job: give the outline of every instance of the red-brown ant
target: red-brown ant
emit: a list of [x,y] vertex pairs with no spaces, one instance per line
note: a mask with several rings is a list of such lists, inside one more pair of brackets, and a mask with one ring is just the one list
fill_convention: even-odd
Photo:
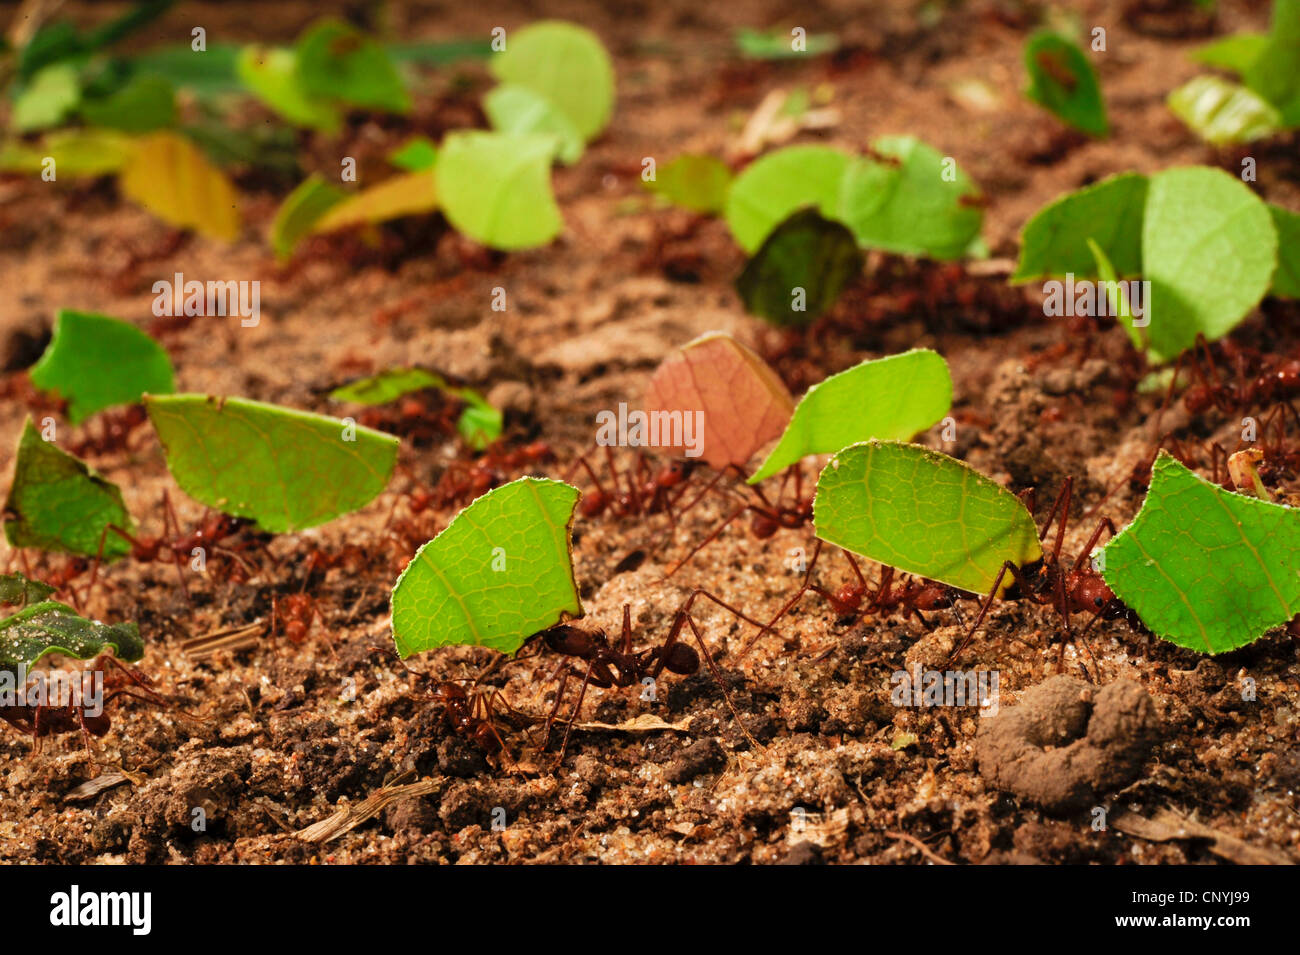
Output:
[[[612,647],[605,630],[583,628],[569,624],[558,625],[535,635],[550,651],[587,662],[577,698],[570,711],[559,756],[562,763],[571,732],[579,717],[588,687],[627,687],[658,679],[664,670],[680,675],[691,675],[699,671],[701,654],[711,674],[721,689],[725,702],[751,745],[757,746],[731,702],[721,675],[690,612],[697,597],[706,597],[745,622],[762,625],[706,591],[693,591],[675,614],[674,621],[662,644],[637,650],[633,648],[630,606],[624,604],[621,634],[617,644]],[[554,705],[548,718],[541,748],[546,749],[573,669],[568,663],[562,663],[559,669],[560,680]],[[679,641],[683,630],[688,625],[701,652]]]
[[[800,529],[812,522],[813,494],[804,495],[802,470],[796,465],[794,469],[794,490],[792,503],[783,503],[791,474],[789,470],[784,474],[775,500],[769,500],[758,487],[748,486],[749,491],[757,498],[756,502],[745,502],[722,521],[687,554],[670,568],[665,577],[671,577],[721,534],[731,523],[747,512],[752,512],[750,530],[754,537],[763,540],[771,538],[781,529]],[[693,507],[716,484],[716,479],[684,509],[683,513]]]
[[812,576],[822,551],[823,540],[818,539],[805,571],[801,586],[764,627],[747,642],[738,657],[743,657],[763,635],[773,630],[778,622],[810,591],[824,598],[838,617],[856,619],[869,613],[885,615],[901,609],[905,617],[914,616],[928,631],[935,626],[922,613],[955,606],[958,598],[971,595],[936,581],[908,577],[899,588],[894,583],[895,568],[882,565],[880,581],[874,594],[870,594],[868,583],[853,555],[845,550],[838,548],[849,563],[855,579],[832,592],[812,582]]
[[1211,348],[1203,334],[1198,336],[1192,349],[1180,355],[1174,369],[1170,390],[1175,387],[1183,360],[1189,357],[1194,381],[1184,392],[1183,403],[1188,412],[1199,415],[1212,408],[1225,412],[1240,411],[1254,406],[1287,401],[1300,396],[1300,358],[1272,357],[1262,359],[1263,369],[1257,372],[1249,371],[1246,350],[1225,341],[1219,347],[1234,361],[1238,382],[1234,385],[1223,382],[1218,373]]
[[519,447],[505,448],[498,443],[488,447],[479,457],[472,461],[455,460],[448,465],[431,492],[417,488],[412,494],[413,509],[423,510],[431,505],[443,509],[467,503],[506,481],[508,474],[533,465],[553,461],[554,455],[549,445],[543,441],[535,441]]
[[315,598],[305,593],[293,593],[281,597],[272,595],[272,606],[270,636],[274,636],[279,630],[295,645],[301,644],[307,637],[315,620],[319,614]]
[[[1067,636],[1071,634],[1070,613],[1089,613],[1096,619],[1125,619],[1134,627],[1142,626],[1136,616],[1116,597],[1089,558],[1105,531],[1114,536],[1116,529],[1111,518],[1102,518],[1069,570],[1065,569],[1061,557],[1073,485],[1073,476],[1065,480],[1039,535],[1040,541],[1045,540],[1054,520],[1058,525],[1051,554],[1023,567],[1011,561],[1004,562],[977,616],[961,642],[952,652],[949,659],[954,659],[970,644],[1000,591],[1007,575],[1011,576],[1021,595],[1040,604],[1053,606],[1062,617]],[[1032,491],[1027,506],[1033,512]]]
[[585,456],[578,458],[564,478],[569,480],[574,470],[581,466],[595,487],[584,493],[578,508],[585,518],[594,518],[608,512],[617,517],[637,516],[667,513],[672,524],[681,513],[674,513],[673,507],[686,493],[685,484],[695,470],[695,462],[688,459],[673,459],[652,473],[644,454],[638,454],[634,468],[620,472],[610,448],[606,447],[606,459],[614,490],[608,490]]
[[98,414],[98,434],[93,434],[89,423],[80,439],[67,442],[69,452],[79,457],[91,455],[104,455],[129,449],[131,437],[136,430],[147,423],[149,416],[142,405],[130,405],[120,409],[107,409]]
[[107,691],[95,715],[87,714],[85,702],[70,702],[59,704],[25,704],[0,707],[0,719],[34,739],[34,752],[39,752],[41,740],[45,737],[81,731],[87,752],[93,756],[91,737],[104,737],[112,726],[107,710],[108,704],[120,697],[136,699],[152,705],[168,707],[169,703],[153,689],[151,682],[141,671],[126,666],[110,654],[101,654],[82,675],[99,674]]
[[442,706],[444,722],[453,732],[474,742],[489,755],[504,754],[510,761],[514,762],[496,725],[499,717],[506,716],[528,723],[534,723],[538,721],[522,713],[509,704],[500,690],[494,687],[481,687],[477,684],[493,667],[478,676],[468,689],[461,684],[469,680],[453,680],[437,681],[409,667],[389,649],[372,647],[370,652],[394,655],[401,666],[421,681],[431,685],[429,692],[434,701]]
[[228,555],[246,572],[250,569],[234,549],[219,546],[250,523],[246,520],[215,511],[208,512],[198,526],[187,534],[181,534],[179,522],[166,491],[162,495],[164,531],[158,535],[134,535],[115,525],[108,525],[102,533],[91,579],[91,587],[95,583],[102,560],[104,545],[110,532],[130,544],[132,558],[142,563],[169,561],[175,566],[182,591],[188,601],[189,595],[185,574],[181,565],[182,559],[202,554],[205,562],[208,554],[222,553]]

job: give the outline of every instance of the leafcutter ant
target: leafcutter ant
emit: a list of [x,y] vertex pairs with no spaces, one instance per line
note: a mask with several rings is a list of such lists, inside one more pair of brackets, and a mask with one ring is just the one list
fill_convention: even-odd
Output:
[[[1039,540],[1045,540],[1053,522],[1058,526],[1051,554],[1023,567],[1009,561],[1004,562],[972,625],[949,659],[954,659],[970,644],[1000,591],[1005,578],[1010,575],[1021,596],[1040,604],[1053,606],[1061,616],[1067,636],[1071,634],[1070,613],[1088,613],[1095,619],[1125,619],[1133,626],[1141,626],[1136,617],[1114,594],[1089,558],[1104,532],[1112,536],[1117,532],[1111,518],[1102,518],[1071,567],[1066,571],[1061,557],[1073,485],[1073,476],[1065,480],[1039,534]],[[1033,512],[1031,491],[1027,507]]]
[[[657,680],[664,671],[685,676],[699,672],[701,655],[721,690],[727,706],[751,745],[757,746],[731,702],[721,675],[706,646],[699,628],[691,614],[691,609],[698,596],[707,598],[742,620],[760,626],[758,622],[706,591],[696,590],[690,594],[676,613],[670,630],[661,644],[640,649],[633,648],[630,606],[624,604],[621,634],[614,646],[605,631],[564,624],[543,631],[535,636],[547,648],[556,653],[583,661],[587,664],[577,697],[569,713],[558,759],[563,762],[571,732],[578,720],[588,687],[623,688],[642,684],[645,680]],[[548,718],[541,748],[546,750],[573,668],[566,661],[559,666],[559,683],[554,704]],[[701,652],[680,641],[684,627],[689,627]]]
[[117,698],[131,698],[156,706],[168,707],[172,705],[153,689],[151,681],[137,669],[126,666],[110,654],[101,654],[87,670],[81,671],[81,684],[85,686],[85,677],[97,673],[105,691],[95,714],[87,713],[87,706],[78,693],[68,702],[27,704],[0,707],[0,718],[18,730],[33,738],[35,752],[39,752],[42,738],[80,731],[87,751],[93,757],[92,737],[104,737],[112,726],[107,707]]

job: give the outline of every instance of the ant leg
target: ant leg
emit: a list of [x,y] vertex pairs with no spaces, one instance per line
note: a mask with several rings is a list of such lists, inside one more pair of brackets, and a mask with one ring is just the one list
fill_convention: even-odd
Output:
[[665,581],[671,577],[679,570],[693,559],[696,554],[719,536],[726,527],[747,511],[752,509],[752,505],[744,504],[722,522],[684,557],[677,561],[664,576]]
[[84,746],[88,755],[91,759],[92,771],[98,773],[98,766],[95,751],[92,745],[92,736],[86,723],[84,708],[83,706],[77,705],[72,708],[77,715]]
[[571,732],[581,713],[581,708],[584,701],[586,692],[591,682],[596,660],[588,660],[588,666],[575,704],[566,723],[566,727],[557,763],[557,767],[561,764],[566,753]]
[[621,652],[626,655],[632,654],[632,630],[630,614],[630,605],[626,603],[623,606],[623,614],[621,636]]
[[[678,513],[679,517],[683,516],[693,508],[708,494],[712,491],[717,484],[724,476],[730,468],[729,466],[717,472],[713,478],[690,503],[684,506]],[[685,494],[688,488],[684,486],[682,492],[672,501],[675,505]]]
[[984,600],[979,613],[961,643],[949,656],[949,661],[953,660],[970,644],[991,607],[994,600],[1001,589],[1002,583],[1008,573],[1012,575],[1013,579],[1027,592],[1032,591],[1029,583],[1025,578],[1019,566],[1011,561],[1005,561],[1000,570],[988,595]]
[[1080,552],[1071,569],[1071,573],[1079,572],[1085,559],[1089,557],[1100,541],[1103,531],[1108,531],[1110,536],[1114,537],[1116,533],[1115,525],[1110,518],[1106,517],[1099,521],[1088,541]]
[[1073,483],[1073,475],[1067,477],[1054,502],[1040,533],[1040,541],[1046,540],[1046,536],[1054,520],[1057,521],[1057,532],[1053,548],[1051,562],[1056,563],[1059,559],[1068,522],[1068,515]]
[[560,681],[557,689],[555,702],[545,723],[543,739],[540,749],[544,752],[548,747],[552,728],[559,711],[564,692],[567,687],[567,683],[572,672],[571,668],[567,661],[561,661],[556,676]]
[[[580,466],[587,473],[596,489],[597,493],[609,504],[613,503],[615,498],[608,493],[592,467],[585,457],[581,457],[576,460],[575,467]],[[565,480],[569,481],[569,476],[566,475]]]
[[767,624],[761,625],[761,629],[751,637],[742,648],[736,659],[741,659],[746,656],[758,640],[774,628],[776,623],[797,604],[808,590],[812,589],[811,581],[812,575],[821,552],[823,542],[819,537],[815,545],[813,554],[807,566],[802,584],[796,592]]
[[[701,633],[691,616],[687,613],[684,620],[690,627],[708,668],[711,674],[717,683],[728,708],[745,738],[755,750],[763,748],[752,736],[745,725],[743,720],[733,704],[721,674],[708,650]],[[667,657],[666,647],[661,657],[661,661]],[[680,626],[676,626],[676,630],[680,631]]]

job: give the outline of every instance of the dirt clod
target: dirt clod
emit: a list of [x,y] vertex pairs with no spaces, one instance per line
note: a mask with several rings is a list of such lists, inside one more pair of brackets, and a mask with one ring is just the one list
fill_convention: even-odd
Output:
[[1017,705],[1008,708],[981,725],[976,742],[976,756],[981,773],[989,784],[1033,802],[1054,813],[1086,807],[1138,777],[1157,735],[1159,723],[1152,699],[1139,684],[1121,679],[1096,691],[1085,682],[1069,676],[1057,676],[1026,691]]
[[684,747],[665,767],[664,776],[669,782],[676,783],[688,782],[698,776],[719,770],[726,764],[726,754],[714,738],[704,738]]

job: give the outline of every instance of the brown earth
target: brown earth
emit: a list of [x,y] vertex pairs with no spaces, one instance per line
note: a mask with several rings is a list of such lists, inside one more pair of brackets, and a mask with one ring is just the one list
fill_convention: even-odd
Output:
[[[387,596],[400,566],[453,512],[409,514],[411,475],[429,485],[462,450],[442,438],[403,444],[404,473],[367,509],[313,532],[266,541],[246,534],[232,541],[254,572],[240,581],[234,558],[217,554],[185,602],[169,565],[119,561],[86,603],[100,620],[138,619],[150,647],[141,666],[186,712],[126,704],[92,760],[74,735],[46,742],[39,755],[17,732],[0,732],[0,859],[71,862],[1031,862],[1172,863],[1300,859],[1297,646],[1281,632],[1213,660],[1136,633],[1123,622],[1099,622],[1085,644],[1066,640],[1056,613],[1026,601],[1001,601],[959,666],[999,671],[1003,720],[1027,691],[1055,674],[1145,690],[1141,732],[1153,735],[1137,766],[1098,768],[1099,793],[1059,802],[993,788],[1004,777],[977,764],[978,710],[892,706],[890,674],[916,664],[940,669],[963,630],[952,610],[935,611],[936,630],[897,617],[844,623],[812,597],[742,662],[732,660],[752,631],[706,603],[697,614],[744,730],[709,674],[667,679],[652,703],[633,690],[591,690],[583,720],[616,725],[650,713],[676,730],[576,729],[562,765],[538,748],[539,728],[500,722],[512,760],[495,757],[448,729],[420,683],[370,646],[389,644]],[[1110,52],[1097,58],[1116,134],[1106,142],[1083,141],[1022,98],[1021,44],[1036,22],[1035,6],[1011,2],[800,4],[797,21],[778,3],[397,4],[388,28],[408,37],[451,38],[519,27],[545,14],[595,28],[616,57],[620,97],[610,130],[555,181],[568,229],[551,247],[509,256],[483,253],[433,219],[395,223],[369,243],[356,236],[312,240],[289,268],[277,268],[263,235],[287,184],[243,176],[247,230],[235,245],[180,238],[102,184],[0,181],[0,321],[10,396],[0,403],[0,430],[15,437],[32,406],[16,373],[37,356],[57,307],[92,309],[130,319],[163,335],[184,390],[239,395],[337,414],[323,392],[361,373],[416,362],[462,377],[510,408],[511,442],[544,438],[560,458],[536,471],[559,477],[592,441],[596,411],[638,401],[652,368],[672,349],[705,330],[726,329],[765,353],[796,394],[833,370],[917,345],[937,348],[953,367],[959,455],[1016,489],[1038,486],[1040,507],[1072,473],[1081,492],[1064,552],[1072,559],[1091,531],[1090,508],[1128,522],[1142,497],[1121,479],[1150,455],[1158,396],[1132,392],[1139,372],[1121,332],[1043,319],[1034,291],[1008,288],[1004,275],[872,255],[869,272],[811,332],[791,338],[745,316],[730,283],[743,263],[722,222],[654,208],[638,184],[642,157],[725,150],[743,119],[771,89],[828,84],[842,119],[819,139],[853,148],[882,133],[913,133],[956,158],[988,194],[986,237],[995,258],[1015,257],[1019,227],[1046,200],[1117,171],[1206,162],[1237,171],[1242,153],[1204,148],[1168,113],[1163,96],[1197,71],[1185,51],[1205,37],[1156,10],[1116,3],[1075,4],[1082,25],[1106,25]],[[705,587],[756,616],[770,616],[797,586],[788,558],[813,544],[810,527],[758,541],[736,524],[668,584],[662,574],[727,511],[712,494],[665,539],[665,516],[578,520],[575,567],[590,621],[615,633],[626,602],[641,646],[663,635],[691,586]],[[331,174],[344,154],[378,175],[385,151],[415,130],[430,134],[479,121],[476,103],[491,82],[479,63],[431,75],[412,121],[356,120],[341,139],[304,138],[305,165]],[[256,329],[212,318],[174,329],[151,320],[152,282],[180,271],[193,278],[261,280],[263,320]],[[220,40],[291,39],[321,4],[185,4],[151,33],[173,42],[198,23]],[[186,528],[203,512],[173,488],[151,430],[140,428],[127,451],[88,456],[124,493],[145,534],[162,531],[161,492],[171,486]],[[312,595],[322,614],[300,646],[262,628],[252,646],[195,659],[184,640],[269,619],[273,597]],[[775,25],[838,33],[845,48],[809,63],[752,63],[731,53],[733,28]],[[545,716],[555,696],[554,655],[530,652],[488,678],[523,715]],[[1256,147],[1261,194],[1300,210],[1300,156],[1293,137]],[[1299,309],[1269,301],[1234,337],[1269,353],[1296,352]],[[1213,411],[1195,420],[1176,405],[1163,420],[1181,439],[1233,438],[1239,415]],[[412,661],[438,680],[474,676],[494,654],[468,647]],[[312,842],[293,833],[363,803],[376,813],[330,842]],[[1220,3],[1214,32],[1264,28],[1265,3]],[[359,546],[357,561],[308,576],[307,554],[345,555]],[[954,91],[971,79],[987,84],[987,112]],[[848,572],[837,558],[820,569],[830,589]],[[120,771],[126,779],[96,793],[88,780]],[[639,547],[653,552],[633,571],[619,563]],[[493,288],[507,290],[508,310],[489,310]],[[89,432],[60,425],[64,444]],[[1095,831],[1096,805],[1111,823]]]

